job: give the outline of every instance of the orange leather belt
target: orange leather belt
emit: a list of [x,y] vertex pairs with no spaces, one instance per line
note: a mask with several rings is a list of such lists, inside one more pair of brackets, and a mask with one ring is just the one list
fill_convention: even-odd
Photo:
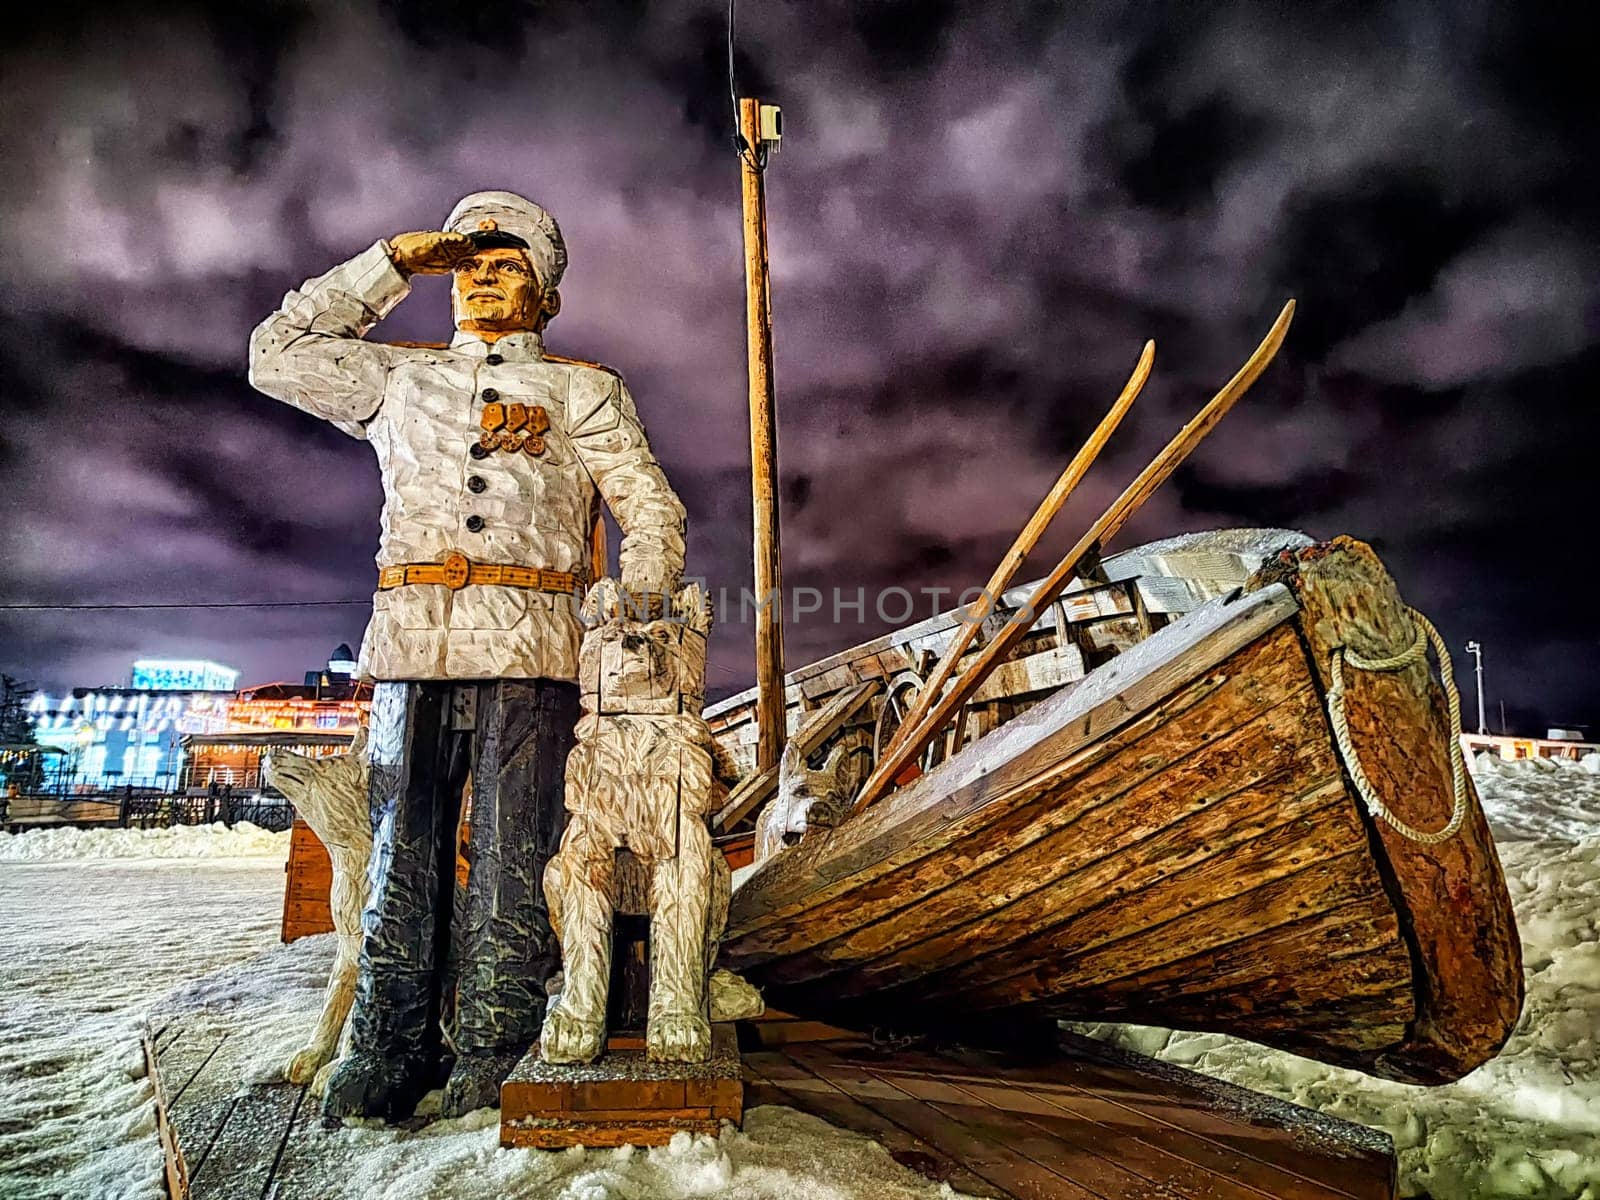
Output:
[[413,584],[439,584],[456,591],[471,584],[511,587],[561,594],[572,594],[578,591],[581,582],[575,573],[518,565],[473,562],[461,553],[451,553],[441,562],[392,565],[379,570],[378,590],[387,590]]

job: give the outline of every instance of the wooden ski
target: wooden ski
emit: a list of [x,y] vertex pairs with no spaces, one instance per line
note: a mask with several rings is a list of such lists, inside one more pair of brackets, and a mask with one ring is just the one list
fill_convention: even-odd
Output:
[[1227,385],[1185,426],[1097,520],[1038,587],[1028,601],[943,694],[935,696],[925,716],[909,731],[881,757],[856,799],[852,811],[858,813],[888,793],[905,766],[916,761],[993,670],[1066,587],[1085,558],[1103,548],[1184,461],[1265,370],[1281,347],[1296,307],[1291,298],[1262,342]]
[[1156,343],[1147,340],[1133,372],[1105,417],[1054,483],[994,571],[977,600],[965,611],[954,637],[905,716],[889,747],[891,751],[923,720],[978,633],[982,624],[1053,520],[1066,503],[1144,387],[1152,367]]

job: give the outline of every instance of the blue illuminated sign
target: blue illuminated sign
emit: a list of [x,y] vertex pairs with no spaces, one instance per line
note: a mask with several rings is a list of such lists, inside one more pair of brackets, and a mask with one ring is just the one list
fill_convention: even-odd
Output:
[[160,691],[234,691],[239,674],[236,670],[205,660],[139,660],[133,664],[132,685],[134,689]]

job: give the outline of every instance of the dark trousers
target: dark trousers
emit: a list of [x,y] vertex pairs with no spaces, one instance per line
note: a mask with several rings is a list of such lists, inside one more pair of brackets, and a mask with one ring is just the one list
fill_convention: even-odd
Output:
[[[374,844],[356,998],[351,1017],[351,1053],[419,1060],[438,1056],[447,959],[455,965],[456,1050],[461,1053],[526,1049],[540,1033],[546,981],[560,963],[541,886],[544,867],[558,847],[564,823],[563,772],[579,710],[576,684],[547,680],[499,680],[479,683],[381,682],[375,686],[369,730],[370,796]],[[454,927],[456,847],[462,792],[471,774],[470,876]]]

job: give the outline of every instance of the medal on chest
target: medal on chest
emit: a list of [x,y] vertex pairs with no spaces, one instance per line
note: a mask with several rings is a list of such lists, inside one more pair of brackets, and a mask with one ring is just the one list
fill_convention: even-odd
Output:
[[480,420],[482,430],[477,443],[487,451],[501,450],[513,453],[522,452],[532,456],[543,455],[545,448],[544,434],[551,428],[547,412],[543,406],[515,402],[511,403],[494,402],[485,404]]

